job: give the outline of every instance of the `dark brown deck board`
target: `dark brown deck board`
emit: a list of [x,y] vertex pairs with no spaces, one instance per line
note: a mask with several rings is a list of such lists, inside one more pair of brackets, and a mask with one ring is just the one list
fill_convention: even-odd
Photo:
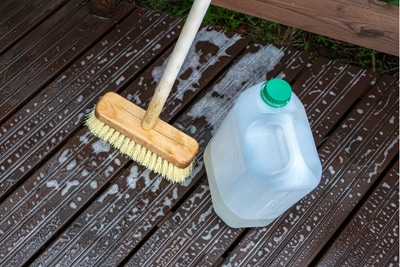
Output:
[[[208,189],[206,182],[200,185],[202,191],[196,191],[194,195],[185,203],[181,209],[168,220],[144,245],[138,253],[134,255],[130,262],[131,266],[146,265],[146,264],[155,266],[166,262],[170,265],[175,265],[178,261],[181,267],[189,264],[181,258],[192,258],[189,262],[206,263],[211,267],[224,254],[226,249],[240,236],[242,230],[228,228],[211,212],[212,207]],[[365,91],[372,79],[373,75],[365,75],[365,71],[344,67],[339,64],[340,68],[330,68],[329,63],[326,68],[321,68],[321,64],[316,64],[316,70],[320,71],[321,75],[309,76],[307,71],[302,74],[313,78],[317,81],[321,79],[329,84],[330,80],[326,77],[331,77],[332,83],[336,84],[337,76],[344,76],[336,74],[336,69],[342,69],[345,77],[340,77],[345,81],[344,84],[347,85],[347,76],[358,77],[357,73],[362,73],[365,78],[365,82],[351,83],[346,89],[349,93],[352,91],[361,92]],[[314,91],[304,91],[300,96],[309,94],[314,96],[313,102],[320,102],[324,103],[326,99],[326,95],[334,95],[325,92],[325,91],[334,93],[336,89],[334,86],[326,86],[324,90]],[[224,248],[219,251],[219,254],[211,260],[213,251],[210,251],[210,244],[214,244],[218,240],[223,240]],[[310,109],[308,113],[310,117],[315,116],[319,113],[318,109]],[[303,88],[301,78],[293,85],[297,88]],[[339,114],[341,110],[343,114],[347,109],[338,109],[332,108],[331,112]],[[319,125],[318,122],[312,122],[312,126],[317,129],[320,127],[325,129],[325,125]],[[177,252],[172,250],[177,246],[172,244],[178,241],[181,246]],[[255,259],[256,255],[247,255],[248,259]],[[205,114],[204,110],[197,110],[197,114]],[[227,92],[222,92],[218,91],[218,94],[223,95],[230,94]],[[166,261],[169,255],[176,255],[169,260],[171,261]],[[308,82],[313,85],[313,80],[309,77]],[[199,125],[195,120],[191,120],[194,125]],[[229,110],[229,99],[225,105]],[[190,251],[199,251],[202,253],[190,253]],[[215,95],[215,92],[211,91],[208,95]],[[210,127],[207,124],[198,128]],[[208,236],[208,240],[204,241],[204,236]],[[240,246],[237,250],[242,250],[244,246]],[[335,75],[329,75],[329,72],[334,72]],[[243,71],[243,76],[246,76],[247,72]],[[182,208],[187,204],[190,208]],[[213,103],[212,106],[217,104],[224,105],[219,103]],[[263,261],[254,261],[260,264]],[[248,60],[250,65],[254,62]],[[254,244],[256,240],[249,241]],[[197,199],[195,204],[192,199]],[[171,223],[175,227],[170,227]],[[202,100],[207,98],[205,95]],[[216,119],[217,124],[220,120]],[[196,137],[200,140],[203,138]],[[228,235],[230,238],[225,239]],[[242,83],[246,83],[245,79]],[[225,90],[229,90],[227,86]],[[324,139],[323,135],[320,139]],[[190,235],[186,232],[189,231]]]
[[[50,148],[56,147],[78,127],[82,125],[87,108],[92,108],[95,102],[104,91],[115,89],[124,82],[119,78],[124,76],[127,80],[145,64],[156,57],[163,49],[153,50],[157,43],[167,45],[174,40],[174,34],[168,33],[160,34],[159,26],[165,29],[164,23],[170,23],[172,30],[178,31],[179,21],[139,9],[129,20],[119,26],[125,31],[117,29],[86,54],[50,85],[39,95],[30,102],[29,108],[34,115],[35,105],[41,98],[45,99],[46,105],[36,107],[41,118],[37,124],[43,125],[37,129],[39,137],[41,131],[47,132],[42,138],[45,145],[35,140],[34,145],[39,146],[29,148],[38,158],[31,156],[20,163],[28,165],[39,164],[40,159],[51,153]],[[14,241],[18,239],[19,229],[14,229],[14,233],[10,235],[6,239],[2,238],[2,242],[20,247],[23,251],[15,250],[11,253],[27,253],[23,250],[28,249],[31,253],[39,249],[47,241],[39,234],[46,232],[49,239],[58,228],[46,229],[46,222],[56,226],[63,227],[74,215],[73,210],[79,210],[92,196],[90,192],[97,193],[111,178],[109,172],[110,168],[117,170],[123,166],[107,166],[107,163],[113,164],[114,158],[108,157],[108,153],[95,153],[104,149],[109,149],[108,145],[95,151],[86,142],[102,145],[94,138],[88,135],[87,128],[82,132],[78,132],[78,137],[72,140],[53,157],[48,160],[37,172],[32,175],[6,200],[12,200],[13,212],[8,215],[13,216],[15,222],[23,222],[31,220],[38,220],[33,223],[38,227],[37,234],[26,240],[32,247],[22,246]],[[28,167],[22,166],[14,166],[12,176],[21,177],[17,172],[27,172]],[[63,188],[72,187],[69,198],[65,199],[56,186]],[[123,43],[136,43],[137,52],[126,49],[120,49]],[[53,119],[41,115],[40,109],[50,109],[55,113]],[[60,211],[55,206],[46,208],[46,202],[49,198],[53,203],[59,203]],[[59,90],[60,79],[67,79],[65,90]],[[10,178],[1,184],[8,187],[3,191],[10,190]],[[26,144],[20,144],[23,149],[32,142],[27,137]],[[42,211],[35,214],[26,213],[36,209]],[[57,120],[68,120],[68,124],[60,124]],[[83,183],[81,188],[73,184],[79,181]],[[27,198],[29,202],[33,209],[23,203]],[[10,260],[17,260],[23,257],[14,257],[10,254]],[[93,77],[92,82],[86,83],[89,75]],[[88,180],[88,174],[92,171],[92,181]],[[53,94],[52,101],[47,101],[49,94]],[[110,54],[116,54],[119,50],[119,55],[112,58]],[[82,190],[88,194],[78,194]],[[10,177],[6,172],[3,178]],[[152,46],[147,40],[153,40]],[[52,130],[45,130],[46,125]],[[138,29],[142,26],[146,31]],[[114,151],[114,157],[119,156]],[[18,199],[22,194],[24,199]],[[137,28],[131,26],[139,24]],[[38,244],[34,240],[41,240]],[[117,59],[121,60],[118,66]],[[44,151],[40,154],[42,146]],[[85,64],[80,63],[85,59]],[[32,192],[26,196],[26,192]],[[100,166],[105,166],[103,170]],[[72,205],[76,202],[77,206]]]
[[[377,83],[354,109],[333,135],[319,148],[319,154],[323,163],[323,175],[320,185],[272,225],[266,228],[252,229],[239,246],[226,261],[232,264],[238,263],[243,264],[253,261],[265,264],[265,266],[278,264],[307,266],[335,232],[372,185],[379,177],[379,173],[385,169],[398,154],[397,144],[398,140],[398,85],[395,79],[386,77]],[[244,247],[248,248],[247,252],[240,250]],[[378,124],[376,116],[381,117]]]
[[[6,65],[0,72],[1,79],[0,84],[1,88],[0,93],[0,122],[18,109],[31,96],[36,94],[43,86],[59,75],[66,65],[70,64],[99,38],[109,29],[115,26],[118,22],[117,18],[121,19],[129,10],[129,6],[119,9],[114,20],[104,20],[90,15],[90,4],[82,5],[80,1],[70,1],[43,23],[41,24],[6,52],[3,56],[7,61],[2,63]],[[54,27],[54,25],[63,25],[60,27]]]
[[316,144],[319,146],[326,136],[336,125],[340,119],[361,95],[369,88],[371,83],[375,77],[373,73],[342,63],[322,58],[319,58],[296,82],[293,86],[294,91],[302,101],[306,109],[313,133]]
[[[211,200],[207,183],[203,180],[196,190],[176,212],[169,214],[171,215],[149,239],[133,256],[127,264],[129,266],[157,266],[161,265],[180,266],[196,265],[203,266],[212,266],[217,263],[229,247],[241,233],[243,229],[232,229],[226,226],[212,211]],[[241,90],[255,81],[262,81],[277,64],[286,51],[270,46],[252,46],[248,52],[235,62],[225,74],[210,87],[200,101],[196,102],[183,117],[183,129],[189,130],[193,127],[193,134],[200,143],[199,164],[202,164],[202,154],[210,136],[209,131],[214,131],[232,105],[234,99],[240,94]],[[287,70],[279,70],[285,72],[290,76],[296,76],[292,73],[298,73],[305,66],[306,62],[291,71]],[[203,178],[204,170],[203,169],[194,177]]]
[[318,266],[336,265],[334,264],[357,266],[370,266],[376,264],[383,266],[395,266],[397,262],[398,251],[394,249],[394,244],[399,242],[398,230],[399,224],[399,220],[398,216],[399,212],[399,194],[398,196],[399,181],[398,177],[399,173],[399,162],[397,161],[393,165],[376,188],[346,226],[324,255],[318,262]]
[[[182,184],[172,184],[134,163],[102,141],[92,136],[83,125],[84,117],[106,91],[115,91],[142,107],[146,107],[180,31],[183,21],[142,8],[123,4],[109,21],[89,15],[90,5],[72,0],[32,17],[37,23],[21,34],[0,57],[3,79],[0,84],[0,122],[0,260],[1,266],[52,266],[56,265],[115,266],[123,263],[130,266],[216,266],[229,263],[233,265],[282,263],[306,265],[311,262],[331,260],[330,241],[334,252],[362,221],[363,211],[376,201],[376,194],[388,179],[395,183],[398,133],[398,82],[393,77],[383,76],[335,61],[319,58],[312,62],[312,55],[263,43],[249,45],[249,39],[239,35],[205,27],[200,30],[161,117],[196,138],[201,143],[193,176]],[[232,229],[225,225],[213,211],[202,159],[204,148],[241,91],[260,81],[277,76],[286,78],[305,105],[324,168],[324,175],[318,188],[269,226],[252,229]],[[381,241],[369,245],[384,249],[385,254],[372,254],[372,249],[365,253],[370,261],[379,258],[380,262],[398,263],[398,244]],[[392,216],[379,234],[386,240],[398,240],[398,235],[389,229],[397,229],[398,220]],[[9,0],[0,4],[0,13],[7,4],[16,8],[27,8],[19,2]],[[358,239],[356,253],[363,251],[364,240]],[[389,202],[394,201],[397,188],[393,186]],[[69,15],[70,22],[55,28]],[[31,67],[41,67],[40,72],[29,71]],[[350,253],[340,260],[344,262],[352,257]],[[396,212],[397,207],[386,212]]]
[[[7,181],[1,183],[0,195],[7,193],[9,189],[45,158],[76,129],[81,126],[88,108],[92,108],[94,104],[105,90],[111,90],[127,82],[119,80],[123,77],[128,80],[131,76],[140,71],[141,67],[156,57],[161,51],[152,51],[152,47],[146,42],[148,35],[153,37],[155,42],[165,42],[166,46],[171,38],[164,36],[162,40],[153,36],[158,33],[158,28],[151,26],[147,32],[134,28],[132,33],[128,29],[139,22],[142,18],[144,26],[148,27],[148,22],[153,20],[153,14],[140,16],[141,10],[133,15],[130,20],[126,20],[120,27],[125,27],[125,32],[116,30],[113,35],[107,37],[110,41],[105,41],[94,47],[68,69],[60,75],[34,98],[3,124],[4,129],[11,129],[2,134],[1,153],[3,160],[0,167],[3,172],[3,180],[7,177]],[[124,50],[124,54],[112,59],[110,55],[122,50],[120,44],[125,46],[132,42],[137,42],[137,53],[130,52],[129,47]],[[118,69],[117,59],[125,63]],[[17,132],[24,133],[22,140]],[[111,44],[111,38],[115,43]],[[105,78],[111,78],[110,82]],[[18,124],[18,128],[12,126]],[[24,157],[23,161],[18,157]],[[64,121],[68,123],[59,123]]]
[[62,6],[66,2],[61,0],[47,1],[34,0],[32,1],[3,1],[0,11],[0,54],[2,54],[7,48],[11,46],[34,28],[55,11]]
[[236,238],[240,235],[243,229],[232,229],[226,226],[213,212],[208,185],[204,182],[198,186],[196,190],[185,202],[168,220],[163,223],[157,231],[140,249],[130,260],[126,266],[193,266],[214,266]]
[[[74,254],[76,245],[80,247],[79,253],[86,255],[93,253],[98,256],[113,257],[114,261],[122,260],[117,257],[109,254],[113,251],[109,247],[105,248],[101,246],[102,241],[101,237],[109,239],[109,243],[117,251],[116,255],[127,255],[134,247],[157,223],[171,207],[176,197],[184,195],[185,187],[178,191],[174,185],[158,178],[154,181],[154,175],[134,165],[119,175],[121,167],[129,162],[126,158],[121,158],[115,151],[111,155],[109,161],[119,161],[119,166],[114,166],[105,170],[104,178],[111,182],[109,189],[118,188],[119,194],[107,194],[107,184],[98,182],[98,187],[105,186],[106,193],[98,197],[87,211],[82,214],[72,225],[86,225],[75,237],[75,227],[70,228],[57,239],[49,251],[56,250],[72,259],[76,257],[85,257]],[[194,44],[198,50],[191,53],[197,56],[201,59],[204,54],[210,57],[210,51],[214,51],[214,57],[219,59],[218,64],[214,65],[212,60],[208,60],[205,64],[197,65],[202,67],[200,81],[197,72],[193,72],[193,77],[183,80],[179,87],[181,92],[186,88],[190,91],[197,86],[201,86],[196,91],[206,84],[210,72],[216,72],[230,61],[229,51],[237,52],[244,48],[249,40],[244,38],[240,42],[231,36],[225,38],[226,45],[222,47],[221,40],[219,43],[224,50],[215,50],[212,43],[201,41]],[[165,61],[165,57],[160,57],[150,69],[139,77],[122,94],[127,94],[140,103],[146,102],[151,94],[149,88],[155,88],[154,79],[151,74]],[[172,109],[175,111],[167,113],[166,119],[170,120],[179,110],[179,96],[168,102],[167,110]],[[198,38],[206,36],[211,40],[218,36],[219,32],[205,29],[199,32]],[[87,180],[94,179],[98,180],[99,170],[95,168],[89,171],[83,179]],[[85,148],[78,148],[77,153],[81,150],[91,151],[93,143],[101,144],[98,140],[92,137],[88,137],[89,142]],[[125,236],[138,236],[136,240],[128,239],[129,247],[123,242],[114,244],[114,238],[118,239]],[[184,73],[193,66],[190,59],[183,68]],[[45,254],[37,259],[39,263],[42,259],[52,260],[48,254]],[[89,158],[104,166],[103,158]],[[65,238],[69,239],[74,237],[74,243],[64,243]],[[125,221],[124,225],[113,224],[119,221]],[[194,96],[187,93],[186,100]],[[70,144],[65,149],[74,149]],[[111,209],[104,208],[105,201],[107,205]],[[94,261],[98,259],[94,257],[89,258]],[[107,264],[111,264],[112,259],[109,259]],[[119,178],[110,181],[114,176]],[[68,172],[65,177],[72,176]],[[105,219],[99,221],[98,216]],[[135,213],[141,215],[135,218]],[[115,227],[119,228],[117,235]],[[169,32],[164,32],[165,37]],[[135,183],[139,183],[138,189]],[[89,220],[93,216],[94,221]],[[199,42],[203,45],[198,47]],[[64,258],[64,263],[68,259]]]

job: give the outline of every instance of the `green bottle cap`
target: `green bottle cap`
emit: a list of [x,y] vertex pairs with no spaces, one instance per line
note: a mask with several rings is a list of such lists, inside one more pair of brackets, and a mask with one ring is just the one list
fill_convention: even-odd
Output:
[[284,80],[277,78],[276,78],[265,82],[261,90],[261,96],[264,102],[268,105],[275,108],[283,107],[287,105],[287,104],[290,100],[292,92],[292,89],[289,83],[288,83]]

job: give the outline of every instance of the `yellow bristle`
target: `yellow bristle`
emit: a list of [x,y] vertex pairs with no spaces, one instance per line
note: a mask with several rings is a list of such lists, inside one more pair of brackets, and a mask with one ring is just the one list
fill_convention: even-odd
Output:
[[139,163],[143,164],[144,161],[147,154],[147,150],[146,148],[139,145],[138,144],[135,150],[134,149],[135,154],[133,155]]
[[130,139],[125,137],[125,135],[120,145],[120,148],[119,148],[122,153],[124,154],[128,154],[129,148]]
[[144,165],[146,162],[148,166],[149,164],[150,166],[150,161],[152,153],[148,149],[144,148],[141,149],[145,151],[144,155],[145,153],[145,155],[140,163],[140,164]]
[[187,168],[178,168],[171,163],[149,150],[133,141],[111,127],[97,119],[94,110],[88,114],[85,123],[88,128],[95,136],[108,142],[122,153],[128,156],[128,157],[172,182],[183,182],[191,174],[193,166],[193,161]]
[[157,159],[157,155],[153,153],[152,153],[151,157],[150,157],[148,165],[150,169],[156,170],[154,171],[158,173],[159,171],[156,167]]
[[157,157],[156,160],[155,164],[155,168],[153,169],[158,170],[158,173],[162,173],[162,160],[164,160],[160,157]]
[[106,128],[104,131],[107,129],[107,130],[103,135],[103,131],[99,133],[100,136],[104,136],[101,138],[105,140],[105,141],[109,141],[112,136],[114,133],[114,129],[110,127]]
[[116,139],[117,141],[120,135],[120,133],[119,132],[114,130],[108,141],[114,148],[116,144]]
[[125,138],[125,136],[121,134],[120,133],[113,143],[113,147],[116,148],[120,150],[120,149],[122,146],[123,142]]

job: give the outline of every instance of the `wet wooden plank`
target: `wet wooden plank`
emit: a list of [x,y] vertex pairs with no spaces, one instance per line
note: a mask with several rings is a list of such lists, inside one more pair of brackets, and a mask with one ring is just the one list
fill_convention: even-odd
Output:
[[211,202],[210,192],[206,180],[203,181],[178,209],[167,219],[133,256],[127,263],[126,266],[215,266],[220,258],[242,231],[241,229],[236,229],[230,228],[225,224],[214,214]]
[[376,77],[374,73],[349,65],[336,61],[322,58],[318,58],[307,71],[302,74],[293,86],[293,90],[300,99],[305,107],[314,137],[317,146],[321,145],[325,138],[334,128],[342,117],[363,94],[369,89],[370,85]]
[[117,7],[120,3],[120,0],[93,0],[91,1],[92,9],[91,7],[92,13],[92,14],[98,16],[108,18],[110,18]]
[[[117,151],[112,152],[107,145],[102,146],[101,142],[95,138],[89,137],[86,127],[78,132],[74,138],[42,167],[15,191],[8,198],[14,203],[22,203],[17,200],[20,193],[30,188],[28,192],[40,191],[39,195],[42,200],[51,199],[52,204],[43,211],[29,217],[25,216],[26,209],[15,209],[14,217],[26,222],[5,240],[6,247],[13,244],[13,253],[9,254],[9,260],[21,259],[14,255],[20,255],[27,249],[33,249],[25,244],[36,244],[35,240],[40,240],[42,232],[53,233],[58,229],[48,229],[45,222],[62,227],[72,218],[75,208],[78,212],[91,197],[95,197],[102,188],[129,160],[120,156]],[[135,71],[139,71],[150,59],[154,58],[177,37],[182,21],[151,12],[145,14],[133,14],[132,19],[121,24],[114,34],[100,42],[98,51],[94,48],[74,64],[71,69],[62,74],[69,83],[68,88],[74,88],[67,93],[71,99],[81,99],[82,104],[62,106],[60,112],[65,120],[64,110],[68,108],[79,117],[79,112],[94,100],[98,99],[99,95],[106,90],[116,90],[131,80]],[[169,104],[175,105],[174,112],[166,112],[169,119],[176,113],[180,111],[179,94],[183,103],[189,99],[191,90],[198,91],[203,84],[209,81],[214,73],[225,66],[231,59],[233,50],[237,54],[250,40],[242,37],[225,36],[219,32],[205,30],[199,36],[198,51],[193,51],[187,68],[191,73],[191,79],[178,91],[174,91],[175,98]],[[158,62],[159,66],[146,72],[147,76],[138,78],[135,84],[129,90],[128,98],[132,98],[140,104],[144,104],[151,94],[151,90],[159,76],[165,57],[161,57]],[[28,223],[44,225],[35,235],[19,244],[12,242]],[[26,198],[32,199],[31,210],[43,206],[47,204],[36,199],[34,194],[29,194]],[[114,58],[105,67],[105,58],[112,54]],[[92,80],[88,76],[93,76],[93,83],[83,86],[85,80]],[[60,190],[68,194],[68,198],[59,197]],[[187,79],[187,71],[182,74],[182,81]],[[51,140],[54,136],[50,133],[44,140]],[[77,193],[82,190],[88,192],[82,196]],[[64,209],[69,210],[70,214],[66,218]],[[77,120],[78,124],[82,123],[82,118]],[[124,46],[125,50],[120,48],[123,41]],[[49,86],[46,95],[53,87]],[[138,25],[132,31],[132,25]],[[134,41],[134,45],[125,45]],[[216,54],[215,58],[211,57],[212,53]],[[107,166],[105,169],[96,166]],[[85,60],[85,64],[81,64],[81,60]],[[132,58],[127,63],[126,58]],[[216,44],[208,40],[215,40]],[[103,78],[106,73],[109,77]],[[78,181],[82,187],[77,186]],[[96,70],[96,75],[91,71]],[[132,20],[141,21],[136,23]],[[105,49],[104,43],[108,44]],[[189,94],[182,92],[186,90]],[[59,103],[55,101],[54,106]],[[138,39],[133,40],[132,36]],[[100,73],[97,72],[102,67]]]
[[[154,234],[153,233],[125,265],[130,266],[158,266],[162,265],[181,266],[215,266],[230,245],[241,233],[241,229],[231,229],[221,222],[212,210],[211,200],[207,183],[204,176],[201,182],[196,189],[175,212],[170,213]],[[207,143],[211,136],[211,132],[215,131],[221,121],[232,105],[234,100],[242,90],[255,83],[265,80],[268,75],[281,60],[288,60],[291,56],[291,51],[285,56],[285,49],[281,50],[269,45],[265,46],[256,45],[249,48],[246,54],[236,61],[210,88],[177,122],[180,128],[190,130],[200,143],[199,164],[201,168],[195,171],[195,180],[201,179],[204,174],[202,159],[202,154]],[[295,76],[307,63],[297,64],[298,68],[290,68],[277,70],[277,72],[285,73],[289,76]]]
[[396,161],[361,207],[337,237],[318,261],[316,265],[323,266],[331,266],[335,265],[350,266],[370,266],[374,265],[387,266],[397,266],[399,263],[398,253],[399,233],[399,220],[398,216],[399,212],[399,161]]
[[[117,177],[109,185],[101,183],[104,188],[103,194],[97,197],[89,208],[74,221],[35,262],[45,264],[71,264],[74,259],[84,260],[85,256],[89,258],[91,263],[102,262],[106,265],[113,266],[132,252],[135,248],[169,211],[172,207],[189,189],[187,185],[183,186],[172,184],[129,161],[128,159],[118,156],[118,151],[109,150],[110,158],[118,159],[120,166],[109,170],[109,181],[113,176]],[[177,83],[178,87],[173,89],[174,97],[169,99],[164,117],[168,121],[181,111],[185,104],[210,82],[211,74],[219,72],[244,48],[250,40],[233,34],[226,36],[221,32],[204,28],[198,33],[187,60],[185,62]],[[128,87],[121,94],[141,105],[148,102],[164,68],[167,55],[161,57]],[[94,169],[88,172],[85,179],[97,179],[98,171]],[[83,150],[92,150],[92,144],[101,142],[91,136],[90,141]],[[169,35],[171,31],[164,31],[164,35]],[[103,239],[107,240],[108,246],[104,245]],[[100,216],[103,220],[97,220]]]
[[[33,29],[45,19],[63,5],[65,4],[65,1],[60,0],[52,1],[46,1],[34,0],[32,1],[2,1],[0,8],[0,55],[21,38]],[[0,66],[2,66],[2,62],[0,60]]]
[[[121,89],[146,66],[156,58],[176,39],[181,21],[143,9],[139,9],[79,59],[28,103],[14,116],[2,126],[4,144],[8,149],[1,150],[2,168],[2,197],[9,196],[0,204],[2,212],[0,216],[2,231],[7,234],[1,236],[1,253],[4,262],[12,262],[17,265],[28,260],[58,233],[96,194],[100,193],[103,186],[109,182],[111,170],[119,170],[128,159],[121,157],[116,151],[110,152],[110,147],[101,143],[98,139],[89,136],[88,130],[82,124],[85,115],[105,91]],[[30,132],[28,136],[19,136],[18,131]],[[77,131],[75,138],[68,141],[70,136]],[[11,193],[12,186],[22,184]],[[15,138],[15,146],[7,143]],[[61,147],[67,141],[67,147]]]
[[[82,2],[78,0],[74,0],[69,2],[43,23],[41,24],[31,32],[22,40],[14,45],[1,56],[1,62],[3,65],[0,71],[0,124],[22,106],[30,97],[38,92],[48,83],[58,76],[60,72],[75,60],[91,46],[106,32],[117,24],[119,19],[132,10],[133,6],[129,5],[120,9],[114,20],[106,20],[94,17],[90,15],[90,6],[86,4],[82,6]],[[59,27],[54,27],[54,25],[62,25]]]
[[[52,32],[68,38],[62,41],[50,36],[33,35],[34,28],[9,51],[0,56],[0,62],[12,65],[12,71],[21,72],[20,77],[40,78],[32,88],[24,87],[25,95],[18,95],[19,107],[8,112],[0,122],[0,265],[19,266],[26,263],[36,266],[73,265],[114,266],[120,264],[131,266],[213,266],[221,264],[265,264],[306,265],[315,259],[331,259],[330,255],[362,224],[378,229],[380,225],[362,221],[375,206],[391,184],[394,191],[398,171],[391,170],[398,153],[398,81],[390,77],[382,77],[374,84],[376,74],[323,58],[310,63],[311,55],[265,44],[248,45],[249,39],[236,34],[224,33],[208,27],[201,29],[161,117],[196,138],[201,143],[194,175],[183,184],[172,184],[135,164],[105,143],[91,135],[82,124],[85,116],[105,91],[115,91],[142,107],[146,107],[163,69],[183,23],[177,19],[141,8],[133,10],[118,9],[116,14],[124,20],[119,22],[93,18],[89,15],[88,5],[78,6],[69,1],[58,13],[75,11],[77,25],[70,24]],[[283,77],[292,83],[295,92],[305,104],[324,167],[324,177],[318,188],[268,227],[244,230],[228,228],[213,211],[202,159],[204,148],[241,91],[254,84],[271,77]],[[397,248],[393,244],[398,238],[392,231],[398,229],[398,221],[393,216],[378,235],[383,239],[371,245],[378,249],[359,252],[365,239],[359,239],[354,245],[357,249],[348,254],[355,259],[360,255],[386,263],[396,263]],[[47,41],[58,42],[71,51],[54,53],[44,49]],[[382,221],[397,208],[393,205],[371,216]],[[86,27],[96,32],[82,35],[69,45],[66,40]],[[31,61],[49,70],[39,74],[27,71]],[[47,65],[39,59],[48,53],[53,54],[54,62]],[[44,23],[62,23],[61,19],[50,17]],[[0,6],[13,4],[20,5],[19,1],[4,1]],[[0,89],[6,88],[8,80],[3,80]],[[391,169],[385,178],[379,174]],[[42,31],[51,27],[38,26]],[[17,79],[10,82],[18,86]],[[329,250],[331,240],[334,246]]]
[[317,146],[321,145],[327,136],[335,127],[338,122],[342,117],[352,106],[370,87],[376,78],[377,74],[340,62],[323,58],[317,58],[315,62],[307,67],[304,67],[300,73],[292,72],[295,76],[284,73],[293,68],[297,68],[298,64],[302,64],[307,63],[311,60],[310,55],[306,57],[298,52],[294,52],[294,57],[287,60],[282,60],[274,71],[269,73],[269,77],[280,77],[289,81],[293,80],[292,85],[293,90],[297,96],[301,99],[308,115],[314,137],[315,142]]
[[[199,186],[201,189],[196,190],[168,220],[149,239],[131,259],[127,264],[131,266],[143,265],[156,266],[160,264],[169,264],[179,266],[196,266],[200,264],[206,266],[213,266],[220,261],[229,248],[243,232],[243,229],[233,229],[226,226],[215,214],[212,210],[212,205],[209,193],[207,181],[203,181]],[[354,82],[344,88],[349,95],[354,91],[362,91],[366,89],[374,76],[358,70],[354,72],[353,67],[334,62],[322,67],[318,62],[310,69],[306,68],[308,61],[302,61],[300,56],[298,61],[292,65],[298,67],[293,69],[284,65],[279,65],[266,76],[296,77],[300,73],[308,77],[313,70],[319,70],[321,75],[311,75],[307,82],[318,84],[317,80],[323,80],[326,84],[337,83],[336,76],[340,77],[346,85],[349,76],[358,77],[357,73],[365,73],[359,76],[366,81]],[[236,98],[232,94],[238,94],[247,87],[244,86],[234,93],[229,89],[230,79],[236,75],[227,75],[226,80],[222,79],[220,83],[225,85],[225,90],[218,90],[218,84],[200,100],[192,108],[197,111],[188,110],[187,114],[216,114],[216,112],[209,112],[200,108],[206,109],[210,107],[220,107],[221,118],[208,118],[206,124],[203,117],[189,120],[198,128],[213,132],[218,126],[223,116],[230,109],[231,101]],[[302,99],[306,99],[308,94],[308,101],[325,103],[327,91],[335,92],[337,88],[333,86],[327,86],[325,90],[320,90],[320,94],[315,94],[314,90],[303,90],[298,92]],[[246,58],[245,62],[250,65],[245,67],[239,65],[238,69],[243,70],[247,69],[251,72],[256,70],[259,65]],[[235,77],[237,85],[249,83],[247,75],[251,75],[246,71],[242,71],[243,76]],[[324,75],[325,70],[332,71],[331,65],[338,66],[343,70],[342,74]],[[201,152],[211,135],[197,137],[201,145]],[[344,115],[348,109],[340,108],[333,108],[331,112]],[[309,117],[318,116],[318,109],[308,109]],[[294,82],[294,88],[303,88],[303,83],[301,78]],[[212,100],[212,95],[221,96],[224,100],[216,102]],[[325,128],[324,124],[319,126],[317,121],[312,123],[315,129]],[[281,62],[290,62],[289,57],[284,57]],[[179,243],[179,251],[174,250]],[[260,56],[261,60],[269,56]],[[326,136],[319,136],[320,141]],[[250,79],[256,80],[253,75]],[[238,250],[244,249],[241,246]],[[213,128],[209,129],[212,124]]]
[[352,212],[354,208],[364,196],[368,193],[370,188],[379,177],[381,172],[387,167],[398,153],[398,82],[392,77],[383,77],[378,82],[361,100],[352,110],[347,117],[324,144],[319,149],[319,154],[323,164],[323,175],[320,185],[312,192],[272,224],[268,227],[252,229],[225,261],[226,264],[250,264],[254,262],[261,263],[268,266],[278,264],[307,266],[325,245],[340,226]]
[[[124,31],[117,29],[109,36],[84,55],[81,59],[73,64],[35,97],[9,119],[1,125],[0,140],[0,154],[1,158],[0,169],[2,180],[0,187],[0,196],[2,197],[16,184],[23,180],[38,165],[42,162],[72,133],[81,125],[88,108],[93,105],[105,90],[115,90],[126,83],[133,75],[137,75],[141,68],[156,58],[161,51],[151,46],[156,46],[158,41],[168,46],[174,34],[168,37],[157,32],[162,27],[162,18],[153,22],[160,25],[144,31],[140,27],[148,27],[158,15],[143,10],[135,13],[133,17],[120,26]],[[147,41],[149,36],[153,37],[155,43],[151,44]],[[112,56],[124,50],[126,54],[116,57]],[[111,84],[105,80],[111,77]],[[178,24],[177,20],[171,20]],[[83,42],[82,47],[86,46]]]
[[[286,49],[284,55],[275,68],[267,73],[266,79],[276,78],[278,77],[292,82],[296,80],[304,71],[307,71],[309,65],[312,59],[313,55],[309,53],[305,53],[297,50]],[[266,45],[268,44],[263,44]]]

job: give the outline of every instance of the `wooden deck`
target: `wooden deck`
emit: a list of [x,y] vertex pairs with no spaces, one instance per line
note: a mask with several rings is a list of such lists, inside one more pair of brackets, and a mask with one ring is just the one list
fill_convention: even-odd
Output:
[[230,9],[303,30],[372,49],[394,55],[399,56],[399,6],[386,3],[380,0],[298,0],[294,1],[290,0],[247,0],[247,4],[244,5],[242,0],[213,0],[213,4]]
[[[183,24],[181,20],[123,3],[109,20],[90,15],[90,4],[77,0],[28,1],[5,0],[0,2],[0,266],[340,266],[398,266],[399,262],[399,113],[399,84],[396,78],[377,74],[338,62],[267,44],[249,44],[250,40],[242,36],[205,27],[200,30],[162,117],[198,140],[201,146],[193,176],[183,184],[172,184],[137,165],[100,140],[93,137],[83,125],[84,118],[105,91],[115,91],[139,105],[146,106]],[[285,77],[305,105],[323,166],[323,176],[318,187],[267,227],[243,229],[228,228],[214,213],[202,158],[205,146],[240,92],[250,86],[271,77]]]

